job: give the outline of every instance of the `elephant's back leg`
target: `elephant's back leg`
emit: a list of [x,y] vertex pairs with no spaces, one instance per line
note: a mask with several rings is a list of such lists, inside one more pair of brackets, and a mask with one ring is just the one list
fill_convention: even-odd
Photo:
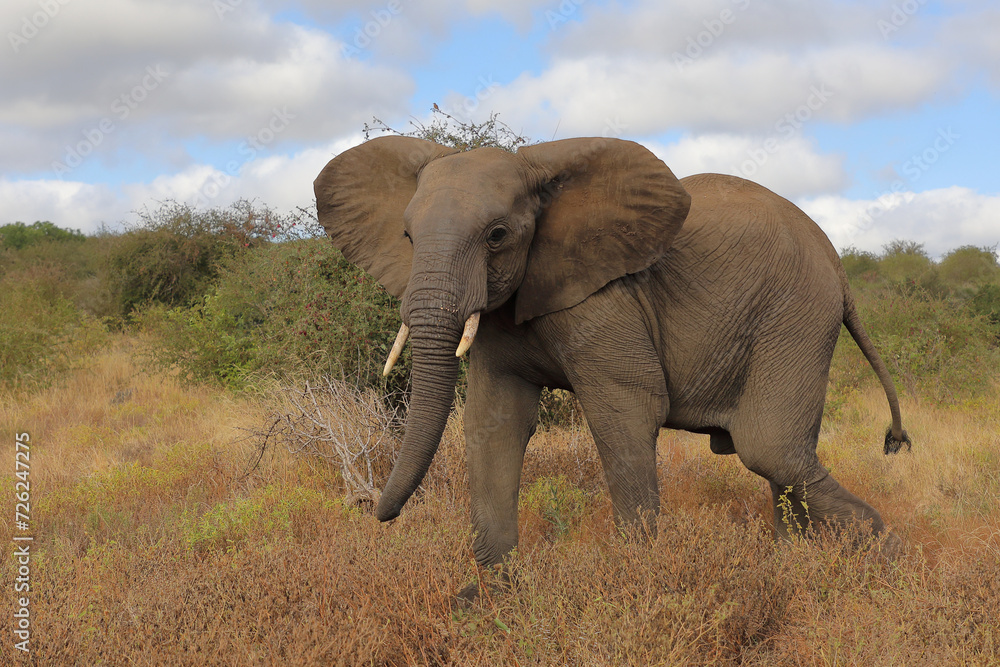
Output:
[[822,361],[820,369],[807,362],[789,363],[797,355],[803,354],[803,339],[784,338],[787,349],[778,344],[767,350],[763,360],[758,359],[747,381],[746,390],[730,429],[735,450],[746,467],[769,481],[774,503],[776,532],[781,538],[808,528],[811,521],[843,525],[853,520],[870,521],[874,532],[883,531],[884,524],[878,512],[867,503],[842,487],[820,463],[816,451],[827,385],[832,343],[827,344],[820,339],[803,355],[808,361]]

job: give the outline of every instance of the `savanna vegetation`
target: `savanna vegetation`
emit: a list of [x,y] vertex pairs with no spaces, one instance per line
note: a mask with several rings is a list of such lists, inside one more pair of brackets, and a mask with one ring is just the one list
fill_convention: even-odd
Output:
[[[863,320],[895,377],[914,450],[889,458],[880,453],[888,413],[878,381],[845,331],[835,355],[820,446],[820,457],[845,485],[872,503],[907,546],[894,561],[849,546],[849,538],[831,536],[775,547],[768,487],[733,458],[711,455],[706,437],[664,430],[658,450],[663,509],[654,546],[616,532],[596,450],[569,395],[547,394],[540,429],[528,448],[521,495],[521,543],[510,563],[512,583],[490,587],[470,609],[456,606],[452,595],[469,582],[494,576],[477,570],[471,555],[461,396],[423,489],[395,522],[380,525],[371,514],[371,495],[388,476],[405,405],[407,359],[385,380],[379,371],[399,322],[396,302],[322,240],[308,211],[283,214],[243,201],[229,208],[203,211],[172,203],[144,213],[126,231],[86,236],[43,223],[0,226],[0,425],[12,451],[15,432],[31,435],[31,655],[16,652],[10,629],[17,562],[2,560],[3,664],[288,665],[529,664],[634,665],[998,664],[1000,634],[1000,273],[995,248],[961,247],[935,260],[917,242],[895,241],[876,254],[848,247],[842,253]],[[14,526],[4,520],[0,540],[11,546]],[[12,492],[2,501],[7,517],[15,514]]]

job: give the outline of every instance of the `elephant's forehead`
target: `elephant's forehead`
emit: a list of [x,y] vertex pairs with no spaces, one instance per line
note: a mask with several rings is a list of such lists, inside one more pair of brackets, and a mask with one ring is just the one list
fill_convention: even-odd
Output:
[[468,185],[459,185],[451,186],[440,186],[417,192],[406,209],[404,215],[405,219],[415,229],[447,223],[451,226],[466,224],[472,226],[477,226],[506,215],[510,207],[507,203],[507,198],[500,193],[492,192],[493,188],[487,186],[476,189]]
[[420,176],[419,187],[447,185],[469,187],[473,188],[477,185],[493,184],[508,188],[516,187],[522,180],[518,165],[518,160],[513,154],[499,149],[489,148],[481,148],[470,151],[455,154],[433,161],[424,168]]
[[515,201],[523,192],[523,181],[516,168],[516,160],[508,153],[497,151],[501,155],[477,154],[484,148],[435,161],[424,168],[420,176],[417,189],[405,213],[407,220],[416,225],[426,219],[448,219],[452,221],[485,222],[507,215]]

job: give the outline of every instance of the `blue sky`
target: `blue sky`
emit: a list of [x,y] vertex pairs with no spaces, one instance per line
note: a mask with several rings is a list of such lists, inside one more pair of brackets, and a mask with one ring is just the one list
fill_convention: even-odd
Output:
[[935,256],[962,245],[993,246],[1000,243],[1000,188],[992,160],[1000,148],[1000,11],[993,2],[910,0],[810,3],[799,0],[634,0],[622,2],[587,0],[335,0],[282,3],[258,0],[12,0],[0,10],[6,41],[0,48],[0,222],[44,220],[87,231],[136,219],[133,211],[169,199],[205,206],[222,206],[246,197],[283,211],[312,203],[311,181],[330,157],[362,140],[361,127],[375,116],[402,130],[410,120],[427,121],[433,102],[464,120],[483,121],[490,112],[536,141],[598,134],[636,140],[653,150],[680,176],[712,170],[749,177],[794,201],[816,219],[839,249],[851,245],[874,251],[896,237],[922,242]]

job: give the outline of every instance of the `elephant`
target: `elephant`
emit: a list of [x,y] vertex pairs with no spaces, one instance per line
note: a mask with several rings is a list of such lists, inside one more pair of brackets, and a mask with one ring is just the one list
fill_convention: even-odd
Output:
[[831,360],[842,324],[846,327],[882,383],[892,417],[883,445],[887,455],[909,445],[893,380],[863,327],[838,254],[822,230],[798,207],[762,186],[734,176],[704,173],[679,180],[662,161],[640,144],[615,138],[576,138],[524,146],[515,153],[489,147],[461,151],[414,137],[384,136],[351,148],[330,160],[314,182],[318,220],[347,260],[363,268],[399,299],[402,324],[386,366],[387,374],[407,339],[412,346],[411,397],[400,452],[375,509],[379,521],[393,520],[420,484],[436,452],[452,405],[461,356],[469,352],[467,397],[464,415],[474,555],[481,567],[499,565],[518,543],[518,496],[524,453],[536,427],[540,391],[546,387],[573,391],[598,449],[617,525],[654,527],[660,504],[656,471],[656,440],[661,427],[708,435],[712,453],[737,455],[746,468],[768,480],[774,500],[776,537],[790,539],[815,523],[842,528],[854,521],[869,522],[875,535],[887,530],[876,509],[841,486],[819,462],[816,452]]

